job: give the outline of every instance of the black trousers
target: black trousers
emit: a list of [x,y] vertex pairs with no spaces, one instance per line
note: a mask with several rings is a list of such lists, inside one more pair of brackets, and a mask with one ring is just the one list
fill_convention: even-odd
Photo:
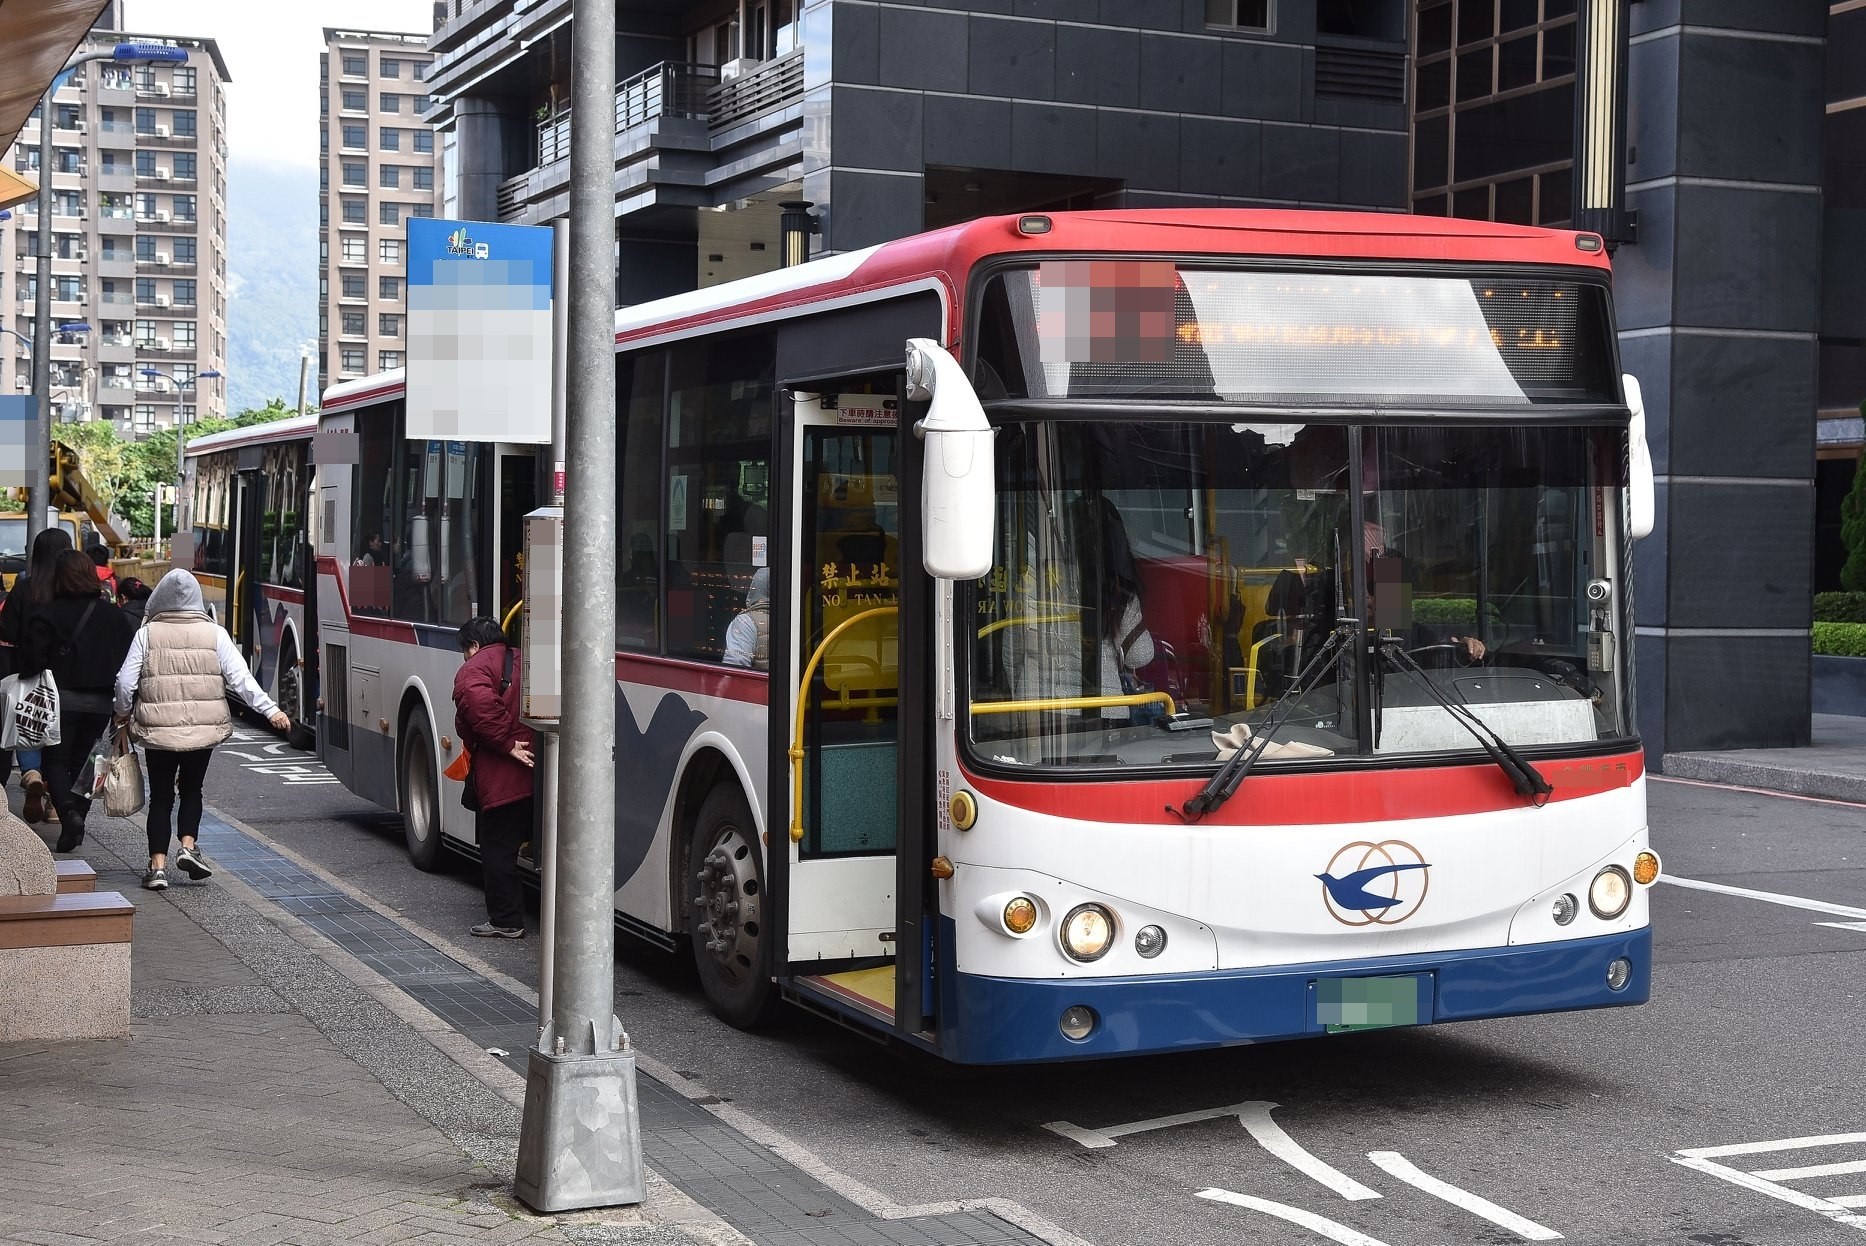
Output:
[[210,748],[184,751],[173,751],[149,747],[144,750],[148,787],[147,830],[148,849],[151,856],[168,853],[171,839],[170,821],[179,787],[180,811],[175,833],[178,838],[185,840],[198,836],[203,811],[203,782],[214,751]]
[[110,722],[109,712],[92,712],[67,708],[60,715],[61,742],[42,749],[42,774],[61,824],[61,839],[82,836],[91,802],[89,796],[76,794],[72,788],[82,774]]
[[494,925],[505,928],[523,928],[526,922],[523,895],[517,863],[519,848],[532,834],[534,797],[527,797],[519,801],[480,811],[477,816],[478,845],[482,859],[485,895],[488,919]]

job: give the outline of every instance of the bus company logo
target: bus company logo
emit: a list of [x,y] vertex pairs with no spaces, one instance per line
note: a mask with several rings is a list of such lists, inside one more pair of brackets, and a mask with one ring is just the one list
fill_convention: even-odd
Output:
[[1322,883],[1325,907],[1334,919],[1348,926],[1395,925],[1406,920],[1421,908],[1428,889],[1430,866],[1417,849],[1402,840],[1358,841],[1344,846],[1333,855],[1324,871],[1314,876]]
[[454,230],[448,237],[446,244],[448,253],[452,255],[483,260],[490,258],[490,248],[489,244],[472,240],[464,227]]

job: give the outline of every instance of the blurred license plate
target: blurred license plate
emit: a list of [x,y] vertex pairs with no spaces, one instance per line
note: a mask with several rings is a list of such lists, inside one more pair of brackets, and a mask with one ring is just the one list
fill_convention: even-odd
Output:
[[1424,994],[1424,975],[1320,979],[1316,980],[1317,1022],[1328,1034],[1420,1024],[1420,1000]]

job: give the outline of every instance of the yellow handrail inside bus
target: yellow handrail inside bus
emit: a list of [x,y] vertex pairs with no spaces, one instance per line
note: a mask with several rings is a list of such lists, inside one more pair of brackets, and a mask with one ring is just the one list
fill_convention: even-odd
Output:
[[244,617],[243,600],[246,583],[246,572],[242,569],[235,578],[232,602],[233,619],[229,620],[231,626],[229,630],[238,638],[245,639],[241,634],[243,629],[241,621]]
[[1035,699],[977,702],[970,703],[970,713],[975,716],[1030,711],[1100,708],[1158,703],[1163,705],[1169,716],[1176,714],[1176,707],[1171,695],[1163,691],[1150,691],[1140,693],[1111,696],[1044,698]]
[[1065,613],[1061,614],[1016,616],[993,622],[978,629],[977,635],[980,640],[997,631],[1011,626],[1023,624],[1041,624],[1065,622],[1080,622],[1080,613]]
[[518,616],[524,604],[523,599],[519,599],[503,617],[500,625],[502,633],[509,634],[510,629],[513,619]]
[[852,626],[867,619],[884,615],[898,615],[898,606],[883,606],[869,609],[853,615],[832,629],[818,645],[807,663],[798,686],[793,734],[788,751],[792,773],[792,810],[789,832],[791,843],[801,842],[805,834],[802,817],[804,749],[802,741],[808,690],[817,668],[830,645]]

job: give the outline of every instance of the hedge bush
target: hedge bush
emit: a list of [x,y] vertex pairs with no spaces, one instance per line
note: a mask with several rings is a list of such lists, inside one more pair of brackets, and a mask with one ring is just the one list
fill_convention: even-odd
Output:
[[1814,597],[1814,620],[1822,622],[1866,624],[1866,592],[1843,592],[1818,592]]
[[1413,602],[1413,617],[1416,622],[1435,626],[1454,625],[1475,629],[1477,614],[1476,600],[1472,598],[1415,598]]
[[1866,657],[1866,623],[1846,622],[1814,622],[1812,632],[1813,652],[1818,655],[1848,657]]

